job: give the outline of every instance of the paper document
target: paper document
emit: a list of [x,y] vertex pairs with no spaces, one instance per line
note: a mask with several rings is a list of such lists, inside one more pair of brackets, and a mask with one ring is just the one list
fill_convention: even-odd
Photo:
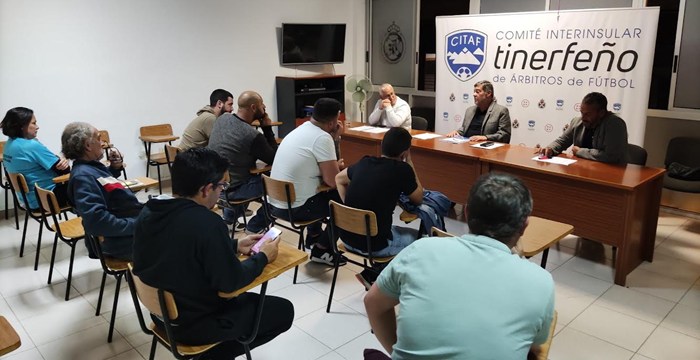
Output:
[[365,131],[371,129],[375,128],[374,127],[364,125],[366,126],[361,126],[349,128],[349,130],[360,131]]
[[494,149],[506,145],[503,143],[491,142],[491,144],[487,146],[483,146],[484,142],[481,143],[472,145],[470,146],[472,147],[484,149]]
[[440,137],[443,135],[432,133],[421,133],[423,134],[414,135],[413,138],[424,140],[426,140]]
[[370,133],[382,133],[387,132],[390,128],[372,127],[370,128],[372,129],[365,130],[363,131]]
[[537,161],[551,163],[563,165],[567,166],[576,162],[578,161],[574,159],[570,159],[562,157],[554,157],[547,159],[540,159],[539,155],[536,156],[531,159]]
[[121,181],[122,184],[127,187],[131,187],[143,184],[141,182],[135,179],[129,179],[131,180],[127,180]]
[[469,139],[464,137],[456,136],[455,137],[449,138],[440,139],[440,141],[448,142],[456,144],[460,144],[462,143],[469,142]]

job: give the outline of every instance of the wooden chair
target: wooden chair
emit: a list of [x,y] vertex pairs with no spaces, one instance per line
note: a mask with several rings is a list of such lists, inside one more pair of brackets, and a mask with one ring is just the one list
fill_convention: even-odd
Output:
[[24,223],[19,257],[23,257],[24,248],[25,244],[27,229],[29,218],[33,219],[39,223],[39,232],[37,242],[34,270],[38,270],[38,264],[41,245],[44,217],[40,209],[29,209],[28,195],[30,191],[24,176],[20,173],[12,173],[6,172],[6,176],[10,181],[11,190],[16,208],[19,208],[25,212]]
[[[159,153],[151,154],[151,145],[155,142],[167,142],[168,144],[172,144],[172,140],[178,139],[173,134],[172,126],[169,124],[160,124],[156,125],[144,126],[140,128],[140,137],[143,143],[147,159],[146,170],[146,177],[148,177],[150,166],[155,166],[157,170],[159,185],[159,193],[162,194],[160,166],[167,165],[167,160],[164,153]],[[167,140],[155,140],[159,138]]]
[[0,357],[11,352],[15,350],[21,346],[21,342],[20,338],[12,326],[7,320],[4,316],[0,316]]
[[[294,184],[290,182],[274,179],[264,174],[262,175],[264,192],[263,201],[263,205],[267,218],[272,220],[271,226],[277,225],[294,232],[299,235],[298,247],[299,251],[304,249],[304,232],[308,226],[324,220],[324,218],[319,218],[310,220],[298,221],[293,218],[292,205],[296,199]],[[279,219],[270,213],[269,208],[271,206],[268,202],[268,197],[287,204],[288,218],[283,220],[288,222],[290,226],[278,222]],[[296,284],[298,269],[297,265],[294,272],[293,283]]]
[[122,278],[127,271],[129,262],[128,260],[114,258],[103,254],[101,247],[101,243],[104,241],[104,237],[100,236],[96,236],[89,234],[85,234],[87,240],[92,246],[99,258],[103,271],[102,278],[95,316],[99,316],[101,311],[101,306],[107,275],[115,276],[116,284],[112,310],[108,335],[108,342],[112,342],[115,321],[119,297],[121,282]]
[[544,344],[540,345],[540,352],[536,359],[539,360],[548,360],[548,355],[551,345],[555,330],[558,317],[556,310],[555,309],[553,316],[552,321],[550,326],[548,338]]
[[[61,212],[55,195],[51,190],[46,190],[35,184],[36,189],[42,212],[45,218],[44,222],[48,230],[55,232],[55,234],[48,278],[48,284],[51,284],[57,245],[59,239],[71,247],[71,251],[66,289],[65,300],[69,300],[72,275],[75,253],[75,248],[78,241],[84,239],[85,235],[84,229],[82,223],[82,218],[78,217],[61,222],[57,219]],[[48,220],[49,216],[52,220],[54,225],[49,225]]]
[[[4,172],[3,167],[3,157],[4,147],[7,141],[0,141],[0,187],[4,189],[5,215],[5,219],[9,219],[9,192],[12,188],[6,175],[5,176],[6,179],[3,182],[3,176]],[[19,229],[19,225],[17,205],[15,203],[14,209],[16,228]]]
[[[105,159],[109,159],[109,149],[113,147],[114,146],[110,139],[109,131],[105,130],[99,130],[98,132],[102,147],[105,151]],[[126,165],[127,164],[123,163],[122,172],[124,179],[127,179],[126,169]]]
[[169,170],[172,171],[172,165],[175,159],[175,158],[180,151],[180,148],[169,144],[165,144],[164,147],[164,152]]
[[383,257],[374,257],[372,254],[371,239],[378,234],[377,222],[375,213],[371,211],[358,209],[343,205],[332,200],[329,202],[330,216],[331,239],[336,239],[339,235],[339,229],[356,234],[365,236],[367,243],[367,255],[348,251],[346,247],[341,243],[331,241],[331,247],[335,256],[334,272],[326,312],[330,312],[333,294],[338,272],[340,255],[343,253],[349,253],[362,258],[362,262],[357,261],[350,258],[347,261],[362,267],[367,270],[377,273],[375,266],[379,264],[383,265],[392,260],[395,256]]
[[549,248],[565,237],[573,232],[574,227],[571,225],[533,216],[529,216],[529,224],[524,233],[517,243],[516,248],[520,254],[529,258],[542,252],[541,267],[545,269],[547,261]]
[[[154,359],[157,343],[159,342],[171,351],[174,357],[178,359],[187,359],[201,355],[218,344],[216,343],[201,345],[187,345],[173,341],[172,321],[176,320],[179,316],[175,300],[171,293],[162,289],[158,289],[146,284],[137,276],[133,274],[133,269],[131,264],[129,264],[129,270],[126,274],[140,326],[146,335],[153,335],[149,360]],[[161,327],[152,322],[149,327],[146,326],[139,301],[147,308],[150,313],[155,315],[163,320],[163,326]]]
[[431,226],[431,236],[436,237],[453,237],[456,235],[453,235],[447,232],[433,226],[432,228]]

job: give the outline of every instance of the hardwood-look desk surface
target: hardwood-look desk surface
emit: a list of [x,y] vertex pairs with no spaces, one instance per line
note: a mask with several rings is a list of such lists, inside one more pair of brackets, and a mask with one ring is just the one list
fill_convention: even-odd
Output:
[[21,342],[20,338],[14,329],[9,323],[4,316],[0,316],[0,356],[4,355],[15,350],[21,346]]
[[[146,177],[131,178],[133,179],[122,180],[122,184],[127,188],[135,192],[148,188],[154,187],[158,186],[158,181],[154,179]],[[70,173],[66,174],[55,177],[52,179],[55,184],[66,183],[70,178]],[[135,180],[139,183],[132,184],[130,183]]]
[[171,135],[145,135],[143,136],[139,136],[139,139],[147,143],[160,143],[173,141],[179,139],[179,136]]
[[481,158],[482,173],[496,171],[512,174],[523,180],[531,191],[534,203],[533,215],[573,225],[576,235],[619,248],[615,264],[615,284],[624,285],[626,276],[643,261],[652,261],[658,217],[663,176],[665,170],[634,165],[613,165],[577,158],[577,162],[568,166],[540,162],[532,160],[534,149],[517,146],[504,146],[502,151],[488,153]]
[[[268,126],[280,126],[284,123],[282,122],[276,121],[272,121]],[[261,126],[259,121],[257,120],[253,120],[255,121],[251,122],[251,126],[253,126],[257,128]]]
[[[262,273],[251,283],[233,292],[229,293],[219,292],[219,296],[223,298],[232,298],[237,296],[280,275],[286,271],[291,269],[303,263],[307,258],[307,254],[304,252],[283,242],[280,242],[278,255],[274,262],[267,264]],[[244,261],[248,256],[239,256],[239,260]]]

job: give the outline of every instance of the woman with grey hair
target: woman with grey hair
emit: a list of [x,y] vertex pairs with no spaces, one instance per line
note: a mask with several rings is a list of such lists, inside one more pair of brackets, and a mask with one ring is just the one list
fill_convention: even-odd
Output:
[[[73,166],[68,184],[68,198],[78,215],[82,216],[82,222],[86,233],[96,236],[104,236],[105,240],[102,246],[103,253],[112,257],[128,260],[132,258],[133,233],[135,220],[143,206],[134,195],[131,190],[125,188],[116,178],[121,172],[122,162],[109,162],[108,166],[100,161],[104,155],[98,130],[92,125],[81,122],[75,122],[67,125],[64,130],[61,139],[63,154],[68,158],[73,160]],[[94,249],[86,242],[91,257],[95,257]]]

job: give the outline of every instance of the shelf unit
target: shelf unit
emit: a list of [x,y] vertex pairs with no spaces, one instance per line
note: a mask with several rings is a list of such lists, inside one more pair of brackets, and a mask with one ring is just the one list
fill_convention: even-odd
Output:
[[296,127],[298,123],[305,121],[304,110],[304,106],[313,106],[316,100],[326,97],[338,100],[341,104],[341,108],[344,113],[344,98],[345,94],[344,85],[344,81],[345,75],[321,75],[323,76],[305,77],[276,77],[277,115],[279,121],[284,122],[279,128],[279,137],[284,137]]

